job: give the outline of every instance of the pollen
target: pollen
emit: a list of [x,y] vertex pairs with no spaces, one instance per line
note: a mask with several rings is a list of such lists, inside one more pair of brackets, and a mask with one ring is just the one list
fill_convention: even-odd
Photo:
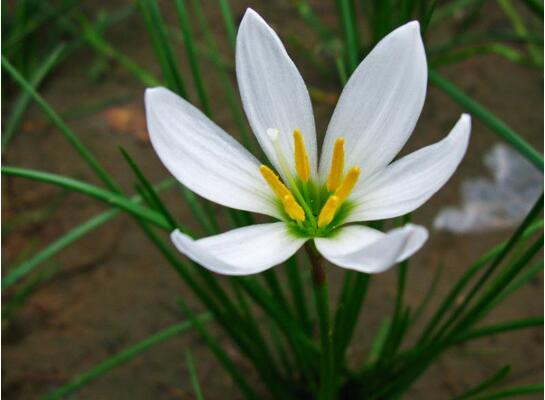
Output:
[[305,221],[305,213],[302,207],[297,202],[290,191],[273,171],[265,165],[261,165],[259,169],[263,177],[269,186],[280,199],[285,210],[289,217],[296,221],[301,222]]
[[322,228],[323,227],[328,225],[332,221],[339,206],[340,200],[338,196],[333,195],[328,198],[325,204],[322,208],[318,217],[318,227]]
[[270,187],[281,200],[287,195],[292,195],[288,188],[284,185],[280,179],[270,168],[265,165],[261,165],[259,169],[263,177],[267,183]]
[[286,195],[282,198],[282,202],[285,210],[289,217],[296,221],[301,222],[305,221],[305,213],[303,209],[295,200],[293,196],[290,194]]
[[352,167],[348,172],[344,178],[342,182],[335,192],[335,196],[339,197],[340,202],[346,200],[352,191],[359,177],[360,173],[360,167]]
[[295,164],[296,170],[302,182],[305,183],[309,181],[310,175],[310,169],[307,151],[306,150],[302,135],[299,129],[297,129],[293,132],[294,142],[294,152]]
[[338,137],[335,142],[331,164],[331,167],[327,182],[327,189],[331,192],[335,190],[339,185],[341,181],[343,175],[344,167],[344,138]]
[[360,175],[360,167],[352,167],[348,172],[340,184],[332,195],[328,199],[322,208],[318,217],[318,227],[321,228],[328,225],[333,219],[342,202],[346,200],[352,191]]

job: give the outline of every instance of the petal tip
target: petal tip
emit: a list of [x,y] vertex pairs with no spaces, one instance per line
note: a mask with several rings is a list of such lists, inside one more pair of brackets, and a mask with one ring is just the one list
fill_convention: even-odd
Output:
[[248,7],[245,12],[241,21],[239,28],[239,32],[243,31],[248,24],[253,22],[256,23],[265,23],[265,22],[261,16],[253,9],[249,7]]

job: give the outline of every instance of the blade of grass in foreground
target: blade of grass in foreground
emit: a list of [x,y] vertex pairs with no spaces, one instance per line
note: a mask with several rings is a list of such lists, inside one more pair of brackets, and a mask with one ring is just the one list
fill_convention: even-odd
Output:
[[467,391],[463,394],[455,397],[453,400],[458,400],[471,399],[475,395],[480,393],[494,385],[503,380],[512,368],[508,365],[500,369],[493,375],[483,381],[476,386]]
[[[62,236],[58,238],[32,257],[24,261],[14,268],[10,268],[8,274],[2,279],[1,288],[2,290],[6,289],[34,270],[39,265],[49,259],[62,250],[71,244],[83,237],[90,232],[102,225],[121,213],[116,209],[112,209],[97,215],[77,226]],[[155,186],[156,191],[160,191],[172,186],[175,182],[175,179],[168,179]],[[140,199],[136,196],[131,199],[136,202]]]
[[180,74],[178,65],[175,60],[165,24],[163,20],[156,0],[139,0],[138,4],[154,49],[162,69],[164,79],[168,87],[183,97],[187,99],[187,93],[184,82]]
[[[5,151],[6,147],[12,138],[14,134],[20,126],[22,118],[32,98],[28,91],[23,90],[16,101],[6,123],[4,131],[2,132],[1,145],[2,154]],[[65,52],[66,46],[62,44],[54,49],[47,57],[29,80],[29,85],[35,89],[40,86],[40,85],[44,79],[58,63]]]
[[455,339],[454,344],[459,344],[486,336],[493,335],[500,333],[510,332],[517,330],[543,326],[544,320],[543,315],[538,317],[534,317],[510,321],[498,324],[475,329],[459,336]]
[[[185,321],[171,326],[160,331],[150,336],[125,350],[120,352],[87,371],[81,374],[67,384],[62,386],[54,391],[50,394],[43,397],[46,400],[55,400],[60,399],[75,391],[85,385],[99,378],[114,368],[125,363],[145,351],[173,337],[189,330],[193,325],[193,321]],[[202,324],[212,319],[210,313],[201,313],[196,319]]]
[[523,236],[527,228],[537,217],[543,208],[543,195],[542,195],[528,214],[525,219],[512,235],[507,243],[496,257],[491,263],[483,274],[465,297],[463,302],[452,313],[448,319],[439,330],[435,337],[438,338],[442,336],[467,308],[472,300],[480,291],[488,280],[498,268],[502,262]]
[[190,319],[194,327],[201,335],[206,342],[208,346],[216,356],[218,360],[229,374],[246,398],[256,400],[260,398],[257,395],[247,382],[244,376],[240,372],[229,356],[223,349],[221,345],[212,337],[199,319],[194,314],[185,303],[179,298],[178,303],[183,311]]
[[233,16],[229,2],[229,0],[218,0],[220,4],[220,8],[224,22],[224,24],[227,34],[228,39],[230,44],[233,49],[236,47],[236,29]]
[[73,131],[68,127],[57,113],[53,109],[35,90],[30,84],[2,54],[1,62],[2,66],[8,73],[34,100],[37,104],[64,135],[70,143],[88,164],[102,181],[113,191],[119,191],[119,187],[90,152],[79,140]]
[[200,0],[192,0],[192,5],[199,23],[200,28],[204,35],[206,46],[210,51],[209,53],[213,63],[218,66],[217,70],[224,95],[227,103],[231,109],[232,114],[240,134],[243,145],[254,154],[255,154],[248,128],[241,110],[241,106],[238,100],[237,95],[226,69],[221,67],[219,60],[219,51],[218,46],[213,36],[201,4]]
[[537,394],[542,394],[544,389],[543,384],[537,384],[533,385],[520,386],[496,391],[496,392],[473,398],[472,400],[493,400],[506,398],[510,397],[514,397],[518,398],[518,396]]
[[430,81],[451,97],[456,102],[469,112],[473,116],[477,118],[503,139],[513,146],[516,150],[533,164],[539,171],[543,171],[544,165],[543,156],[527,142],[516,132],[476,101],[464,93],[451,82],[446,79],[436,71],[429,69],[429,76]]
[[197,400],[204,400],[204,399],[201,388],[199,382],[196,370],[194,365],[193,358],[189,349],[186,353],[186,363],[190,377],[192,385],[194,390],[195,396]]
[[201,72],[199,67],[189,20],[185,0],[175,0],[175,4],[185,46],[187,57],[199,98],[205,114],[210,117],[211,113],[210,106],[203,81]]
[[122,209],[132,215],[150,222],[164,229],[169,230],[169,225],[162,215],[154,211],[137,204],[123,196],[106,190],[88,183],[64,176],[22,168],[12,167],[1,167],[2,174],[8,175],[17,176],[42,182],[52,184],[85,194],[103,201],[108,204]]

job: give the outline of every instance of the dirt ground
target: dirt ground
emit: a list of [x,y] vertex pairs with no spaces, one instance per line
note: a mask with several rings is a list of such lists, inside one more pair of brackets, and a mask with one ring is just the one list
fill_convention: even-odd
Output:
[[[181,319],[175,300],[182,295],[197,311],[202,308],[130,218],[121,216],[65,250],[39,270],[56,270],[54,276],[39,286],[3,329],[2,392],[6,399],[35,399],[115,353]],[[134,180],[118,150],[119,144],[127,149],[154,182],[169,176],[145,139],[142,116],[143,86],[119,66],[110,63],[99,82],[89,79],[89,67],[98,61],[94,52],[80,47],[59,68],[41,91],[56,109],[69,116],[69,124],[100,161],[130,191]],[[204,393],[207,399],[239,398],[238,392],[196,333],[190,332],[165,342],[88,385],[70,398],[93,399],[193,399],[184,357],[186,348],[192,351]],[[430,368],[406,396],[411,399],[450,399],[509,363],[514,367],[504,384],[515,385],[541,382],[543,374],[543,330],[531,329],[479,340],[449,352]],[[103,205],[80,195],[20,179],[4,178],[2,187],[4,230],[9,223],[9,234],[3,234],[2,251],[3,273],[77,224],[105,209]],[[523,135],[533,145],[543,148],[543,75],[538,71],[515,65],[495,56],[483,56],[441,70],[451,79]],[[435,299],[440,298],[471,261],[509,234],[509,230],[483,234],[456,235],[433,231],[428,244],[411,260],[406,297],[408,305],[418,305],[439,264],[445,269]],[[97,182],[65,140],[33,106],[22,131],[17,134],[3,160],[4,165],[25,166]],[[429,227],[441,206],[458,204],[460,184],[467,178],[486,174],[481,157],[499,139],[475,119],[468,154],[451,181],[414,215],[413,221]],[[381,321],[390,312],[394,304],[396,273],[392,271],[375,276],[351,351],[354,360],[362,358]],[[425,109],[405,152],[442,139],[463,110],[435,88],[430,86]],[[107,37],[117,47],[159,76],[159,69],[140,20],[136,14],[109,30]],[[492,322],[543,314],[543,282],[541,276],[506,302],[487,319]],[[314,40],[288,1],[248,2],[275,27],[283,39],[296,34],[303,40]],[[220,84],[210,77],[210,94],[217,123],[229,131],[236,129],[222,100]],[[297,53],[290,49],[308,84],[334,94],[339,90],[333,82],[325,82]],[[191,215],[174,189],[163,196],[179,220],[191,225]],[[329,102],[314,102],[319,132],[323,132],[334,105]],[[224,37],[219,11],[213,5],[207,11],[218,38]],[[319,2],[317,12],[331,27],[336,25],[331,7]],[[482,24],[508,24],[491,8]],[[343,274],[338,268],[328,270],[335,294]],[[88,114],[80,111],[106,101],[120,103]],[[96,2],[91,8],[117,9],[125,2]],[[246,3],[232,1],[236,18],[241,16]],[[221,343],[234,355],[237,351],[219,331]],[[224,39],[221,43],[229,62],[234,57]],[[202,68],[212,76],[213,66],[202,61]],[[446,26],[439,30],[447,36],[454,27]],[[183,49],[178,45],[179,59],[183,60]],[[3,294],[4,303],[12,293]],[[248,369],[242,358],[240,368]],[[4,114],[11,105],[3,104]]]

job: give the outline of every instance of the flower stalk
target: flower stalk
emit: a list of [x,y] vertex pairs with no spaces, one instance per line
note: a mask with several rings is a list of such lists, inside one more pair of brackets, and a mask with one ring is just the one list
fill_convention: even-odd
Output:
[[318,251],[307,243],[306,248],[311,263],[314,294],[319,323],[321,350],[320,380],[318,400],[330,400],[334,399],[336,390],[335,373],[333,346],[333,334],[329,306],[329,298],[327,281],[327,277],[324,268],[324,259]]

